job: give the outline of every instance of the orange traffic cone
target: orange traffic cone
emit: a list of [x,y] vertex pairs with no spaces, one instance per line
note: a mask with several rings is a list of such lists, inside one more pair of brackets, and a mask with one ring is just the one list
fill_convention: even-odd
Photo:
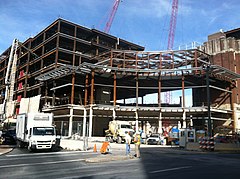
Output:
[[97,148],[95,143],[93,150],[93,152],[97,152]]

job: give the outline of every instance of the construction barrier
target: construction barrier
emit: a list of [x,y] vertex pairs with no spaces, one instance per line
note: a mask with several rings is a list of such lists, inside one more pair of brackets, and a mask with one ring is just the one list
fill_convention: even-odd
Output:
[[215,147],[215,144],[214,139],[212,136],[211,138],[207,137],[200,137],[199,140],[199,148],[204,151],[214,151]]
[[110,147],[109,142],[103,142],[102,146],[100,150],[101,154],[106,154],[110,152]]

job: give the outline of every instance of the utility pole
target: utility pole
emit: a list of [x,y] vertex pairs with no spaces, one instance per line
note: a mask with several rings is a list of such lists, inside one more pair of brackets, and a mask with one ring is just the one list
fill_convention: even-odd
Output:
[[205,70],[206,74],[206,78],[207,92],[207,101],[208,117],[208,136],[211,137],[212,137],[212,126],[211,115],[211,111],[210,104],[211,106],[210,94],[209,79],[209,75],[210,67],[208,64]]

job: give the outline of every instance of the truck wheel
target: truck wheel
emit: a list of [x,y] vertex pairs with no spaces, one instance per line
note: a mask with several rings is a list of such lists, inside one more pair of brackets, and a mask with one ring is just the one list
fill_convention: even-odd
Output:
[[17,147],[22,148],[24,147],[24,143],[21,141],[17,140]]
[[121,144],[122,142],[122,138],[119,136],[118,135],[117,143]]
[[111,144],[113,141],[114,140],[110,137],[106,137],[106,141],[110,142]]
[[110,137],[109,140],[110,143],[113,143],[113,138]]
[[27,148],[29,152],[32,152],[32,150],[31,146],[28,146]]

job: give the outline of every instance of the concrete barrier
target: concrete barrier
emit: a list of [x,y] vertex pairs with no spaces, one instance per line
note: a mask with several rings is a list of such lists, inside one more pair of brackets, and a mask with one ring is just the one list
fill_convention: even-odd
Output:
[[[240,144],[238,143],[239,144],[233,143],[215,143],[215,147],[214,151],[235,151],[240,152]],[[186,145],[186,149],[189,150],[197,151],[201,151],[201,149],[199,149],[199,143],[197,142],[188,142]]]
[[95,144],[96,144],[96,148],[98,152],[99,151],[102,145],[102,143],[101,139],[97,138],[92,139],[88,138],[85,144],[85,147],[84,145],[84,141],[82,140],[66,139],[61,139],[60,144],[60,145],[63,149],[70,150],[76,150],[74,151],[78,150],[80,151],[89,150],[93,150]]
[[186,150],[196,151],[200,151],[199,147],[199,143],[197,142],[188,142],[186,145]]
[[236,151],[240,152],[240,144],[238,143],[239,144],[233,143],[216,143],[215,146],[215,151]]

